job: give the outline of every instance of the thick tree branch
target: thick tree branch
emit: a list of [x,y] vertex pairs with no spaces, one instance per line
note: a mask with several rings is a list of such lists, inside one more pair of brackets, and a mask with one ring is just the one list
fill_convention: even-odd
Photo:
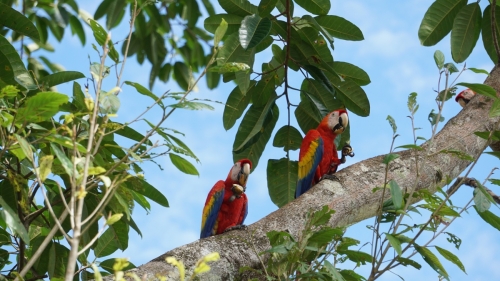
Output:
[[[317,210],[326,204],[336,211],[328,224],[333,227],[346,226],[376,215],[380,201],[381,191],[373,193],[371,189],[384,185],[385,166],[382,162],[384,154],[360,162],[343,169],[336,174],[340,181],[323,180],[302,196],[250,226],[245,230],[234,231],[204,239],[171,250],[134,270],[141,278],[146,274],[149,278],[159,274],[176,279],[177,271],[165,262],[165,257],[172,256],[184,262],[189,276],[197,260],[203,256],[212,252],[219,252],[221,260],[211,264],[212,270],[203,275],[203,280],[233,280],[241,266],[247,266],[258,269],[262,267],[256,252],[261,252],[269,247],[266,232],[273,230],[281,231],[285,230],[296,236],[301,232],[304,225],[304,213],[312,209]],[[394,179],[406,191],[425,189],[435,192],[437,187],[445,186],[445,177],[456,178],[471,163],[452,155],[437,152],[444,150],[459,150],[477,158],[487,145],[485,140],[474,135],[474,131],[488,131],[497,129],[499,118],[492,119],[487,116],[492,101],[478,94],[459,114],[450,120],[431,142],[424,143],[422,151],[403,151],[398,153],[400,157],[390,163],[388,180]],[[500,92],[500,68],[495,67],[485,82]],[[426,163],[419,167],[420,178],[416,178],[415,158],[420,157],[418,163]],[[268,257],[260,256],[265,264]]]

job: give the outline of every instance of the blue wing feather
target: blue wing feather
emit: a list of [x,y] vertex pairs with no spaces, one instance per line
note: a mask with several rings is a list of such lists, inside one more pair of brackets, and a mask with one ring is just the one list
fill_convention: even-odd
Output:
[[205,238],[216,234],[216,229],[219,211],[223,201],[225,190],[223,181],[218,181],[214,186],[209,193],[203,210],[202,219],[200,238]]
[[[299,163],[298,179],[296,191],[295,198],[297,198],[311,188],[312,183],[316,170],[322,159],[324,150],[323,145],[323,139],[318,134],[314,139],[308,143],[303,143],[301,147]],[[308,135],[312,136],[311,131],[305,136],[304,140],[308,139]]]

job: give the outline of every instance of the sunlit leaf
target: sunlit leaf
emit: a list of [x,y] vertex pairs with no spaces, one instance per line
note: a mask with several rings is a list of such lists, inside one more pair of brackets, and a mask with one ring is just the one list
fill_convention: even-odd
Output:
[[438,246],[435,246],[436,250],[445,258],[456,265],[465,273],[466,273],[464,265],[462,263],[458,257],[449,251]]
[[14,234],[18,236],[28,245],[29,245],[30,241],[27,230],[26,229],[23,225],[18,216],[17,211],[15,211],[9,207],[9,206],[4,200],[2,196],[0,196],[0,204],[2,209],[0,211],[1,216],[3,220],[6,224],[13,232]]
[[333,37],[345,40],[358,41],[363,40],[364,38],[362,31],[355,25],[349,21],[341,17],[332,15],[323,15],[315,17],[315,19],[319,25],[325,28],[326,31]]
[[209,17],[205,19],[204,24],[205,29],[210,32],[214,34],[221,23],[222,18],[226,21],[227,25],[227,29],[225,33],[225,35],[229,35],[239,30],[239,28],[243,19],[243,17],[232,14],[218,14]]
[[434,54],[434,58],[436,65],[440,71],[442,69],[444,65],[445,57],[443,53],[440,50],[436,50]]
[[297,4],[309,12],[316,15],[327,15],[331,7],[331,3],[330,0],[295,0],[296,5]]
[[495,90],[491,86],[483,84],[477,83],[468,83],[462,82],[455,85],[458,85],[463,86],[468,88],[477,93],[494,99],[497,99],[497,94]]
[[27,99],[25,103],[19,108],[16,117],[16,122],[21,124],[24,122],[38,122],[50,119],[59,112],[59,106],[69,101],[69,97],[66,95],[54,92],[40,92],[35,95]]
[[170,160],[171,160],[175,167],[179,169],[181,172],[192,175],[199,175],[199,173],[193,164],[192,164],[180,156],[177,155],[172,153],[169,153]]
[[401,256],[402,252],[401,242],[395,237],[391,234],[387,233],[384,233],[387,239],[398,255]]
[[415,244],[415,249],[430,266],[439,274],[448,279],[448,274],[437,257],[427,248],[416,245]]
[[219,0],[220,5],[228,14],[232,14],[244,17],[248,15],[257,14],[258,10],[256,6],[252,4],[247,0]]
[[51,87],[57,85],[67,82],[82,78],[85,78],[85,75],[80,72],[74,71],[62,71],[64,72],[59,72],[48,75],[43,77],[38,80],[38,83],[47,87]]
[[[16,50],[6,38],[0,34],[0,65],[2,65],[2,69],[0,73],[4,72],[4,71],[12,75],[12,78],[23,87],[29,90],[37,89],[37,85],[30,75]],[[0,77],[1,82],[6,77]]]
[[271,20],[268,18],[262,18],[255,14],[247,16],[242,20],[241,25],[239,29],[239,40],[241,45],[245,50],[253,47],[260,43],[269,33],[271,29]]

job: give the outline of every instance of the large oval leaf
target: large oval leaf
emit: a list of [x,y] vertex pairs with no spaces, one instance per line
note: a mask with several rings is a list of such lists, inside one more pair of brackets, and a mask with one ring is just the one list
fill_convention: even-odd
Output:
[[235,151],[233,145],[233,161],[235,162],[243,158],[251,159],[252,165],[252,170],[254,170],[257,166],[265,147],[269,140],[277,122],[279,115],[279,111],[278,107],[274,104],[269,112],[263,125],[261,130],[248,142],[244,146],[241,150]]
[[3,56],[0,56],[0,67],[2,68],[2,72],[6,72],[10,76],[18,83],[25,88],[29,90],[37,89],[37,86],[29,73],[26,69],[19,55],[16,50],[11,44],[4,36],[0,35],[0,52]]
[[359,85],[362,86],[368,85],[371,81],[367,73],[362,69],[352,64],[345,62],[339,61],[335,61],[332,65],[333,69],[344,79],[351,79]]
[[247,0],[220,0],[218,1],[220,5],[228,14],[232,14],[244,17],[248,15],[257,14],[258,10],[256,6],[252,4]]
[[335,98],[333,93],[324,86],[324,84],[313,79],[305,79],[302,84],[301,89],[304,92],[312,98],[316,102],[320,102],[323,107],[329,112],[343,107],[343,103],[339,100]]
[[462,8],[455,18],[451,33],[451,49],[453,60],[458,63],[465,61],[472,51],[476,44],[481,30],[481,9],[478,3],[472,3]]
[[253,137],[261,131],[263,127],[271,108],[275,104],[276,94],[273,89],[269,89],[271,90],[266,95],[267,101],[263,107],[259,105],[254,103],[249,109],[245,115],[238,129],[233,146],[233,150],[238,151],[242,149]]
[[316,107],[314,107],[308,99],[303,99],[299,104],[296,109],[294,113],[300,128],[305,135],[309,130],[317,128],[322,118],[321,114]]
[[11,29],[20,34],[25,35],[35,40],[40,40],[39,34],[38,30],[32,22],[21,13],[11,7],[4,4],[0,2],[0,26],[4,26]]
[[282,147],[286,151],[299,149],[301,145],[303,139],[300,133],[295,127],[287,125],[286,125],[279,129],[274,138],[273,142],[273,146],[278,147]]
[[225,41],[223,46],[217,54],[217,65],[220,66],[225,64],[229,62],[233,62],[244,63],[251,67],[252,69],[254,61],[255,53],[254,49],[248,50],[243,49],[239,41],[238,34],[234,33],[227,37]]
[[251,15],[244,18],[239,29],[239,39],[241,46],[245,49],[252,48],[260,43],[263,39],[267,37],[271,29],[271,20],[268,18],[262,18],[257,15]]
[[467,5],[467,0],[436,0],[429,8],[425,14],[419,28],[418,34],[421,44],[425,46],[432,46],[439,42],[443,38],[451,31],[455,17],[463,6]]
[[[240,87],[236,86],[233,90],[229,95],[224,109],[223,118],[223,125],[226,130],[231,129],[234,125],[237,119],[239,119],[250,102],[251,96],[250,94],[244,95],[241,91]],[[255,80],[250,83],[255,84]]]
[[326,30],[333,37],[346,40],[357,41],[363,40],[364,38],[362,31],[354,24],[347,20],[341,17],[332,15],[325,15],[323,16],[319,16],[315,17],[316,22]]
[[228,26],[227,30],[225,34],[228,35],[238,31],[239,28],[241,24],[243,17],[232,14],[218,14],[209,17],[205,19],[204,24],[205,29],[214,34],[217,28],[220,24],[222,19],[223,19],[227,22]]
[[329,11],[331,7],[331,3],[330,0],[295,0],[295,4],[296,3],[307,11],[313,14],[318,15],[326,15]]
[[337,97],[342,101],[348,110],[360,116],[364,117],[370,115],[370,106],[368,98],[364,90],[357,84],[351,80],[341,81],[338,76],[327,73],[327,75],[330,80],[335,88]]
[[298,165],[298,161],[290,161],[286,157],[278,160],[272,159],[268,160],[267,170],[267,175],[268,191],[271,199],[276,206],[281,207],[294,200],[295,195],[295,191],[297,183]]
[[259,15],[261,16],[265,16],[269,15],[274,8],[275,8],[278,1],[279,0],[261,0],[258,7]]
[[34,96],[27,99],[25,103],[19,108],[16,117],[16,122],[23,125],[23,122],[38,122],[50,119],[52,117],[59,111],[59,106],[69,101],[69,97],[66,95],[54,92],[40,92]]
[[[498,57],[494,45],[492,33],[491,16],[491,5],[488,5],[483,13],[482,28],[482,39],[484,47],[490,58],[494,63],[498,63]],[[497,35],[496,36],[498,44],[500,44],[500,9],[496,8],[495,11],[495,17],[496,23],[495,21]]]

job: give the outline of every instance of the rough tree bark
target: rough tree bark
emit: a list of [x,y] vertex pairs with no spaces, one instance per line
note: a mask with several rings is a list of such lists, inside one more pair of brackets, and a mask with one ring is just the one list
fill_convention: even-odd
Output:
[[[323,180],[303,196],[249,226],[247,230],[234,231],[194,242],[174,249],[133,270],[140,277],[146,275],[150,278],[158,274],[177,280],[178,276],[177,270],[165,262],[166,257],[171,256],[183,261],[189,276],[199,258],[212,252],[217,252],[222,256],[220,260],[211,264],[211,271],[203,275],[202,280],[232,280],[237,277],[239,268],[243,266],[260,269],[262,265],[256,253],[266,250],[269,246],[266,232],[273,230],[281,231],[286,230],[296,237],[301,232],[304,225],[304,214],[311,209],[316,210],[326,205],[336,211],[328,224],[333,227],[346,226],[376,215],[380,201],[381,191],[373,193],[372,188],[384,185],[385,166],[382,162],[384,155],[362,161],[343,169],[336,174],[340,181]],[[431,142],[424,143],[422,151],[403,151],[398,153],[400,157],[390,164],[388,179],[394,179],[406,191],[425,189],[435,192],[437,187],[443,187],[446,176],[455,179],[470,163],[452,155],[438,152],[444,149],[460,150],[475,158],[479,156],[487,146],[486,141],[472,134],[476,131],[489,131],[497,129],[500,118],[488,118],[488,112],[493,101],[478,94],[458,115],[451,119],[447,123]],[[500,93],[500,68],[495,67],[485,82]],[[416,162],[417,156],[419,161],[419,177],[416,176]],[[265,264],[267,257],[260,256]]]

